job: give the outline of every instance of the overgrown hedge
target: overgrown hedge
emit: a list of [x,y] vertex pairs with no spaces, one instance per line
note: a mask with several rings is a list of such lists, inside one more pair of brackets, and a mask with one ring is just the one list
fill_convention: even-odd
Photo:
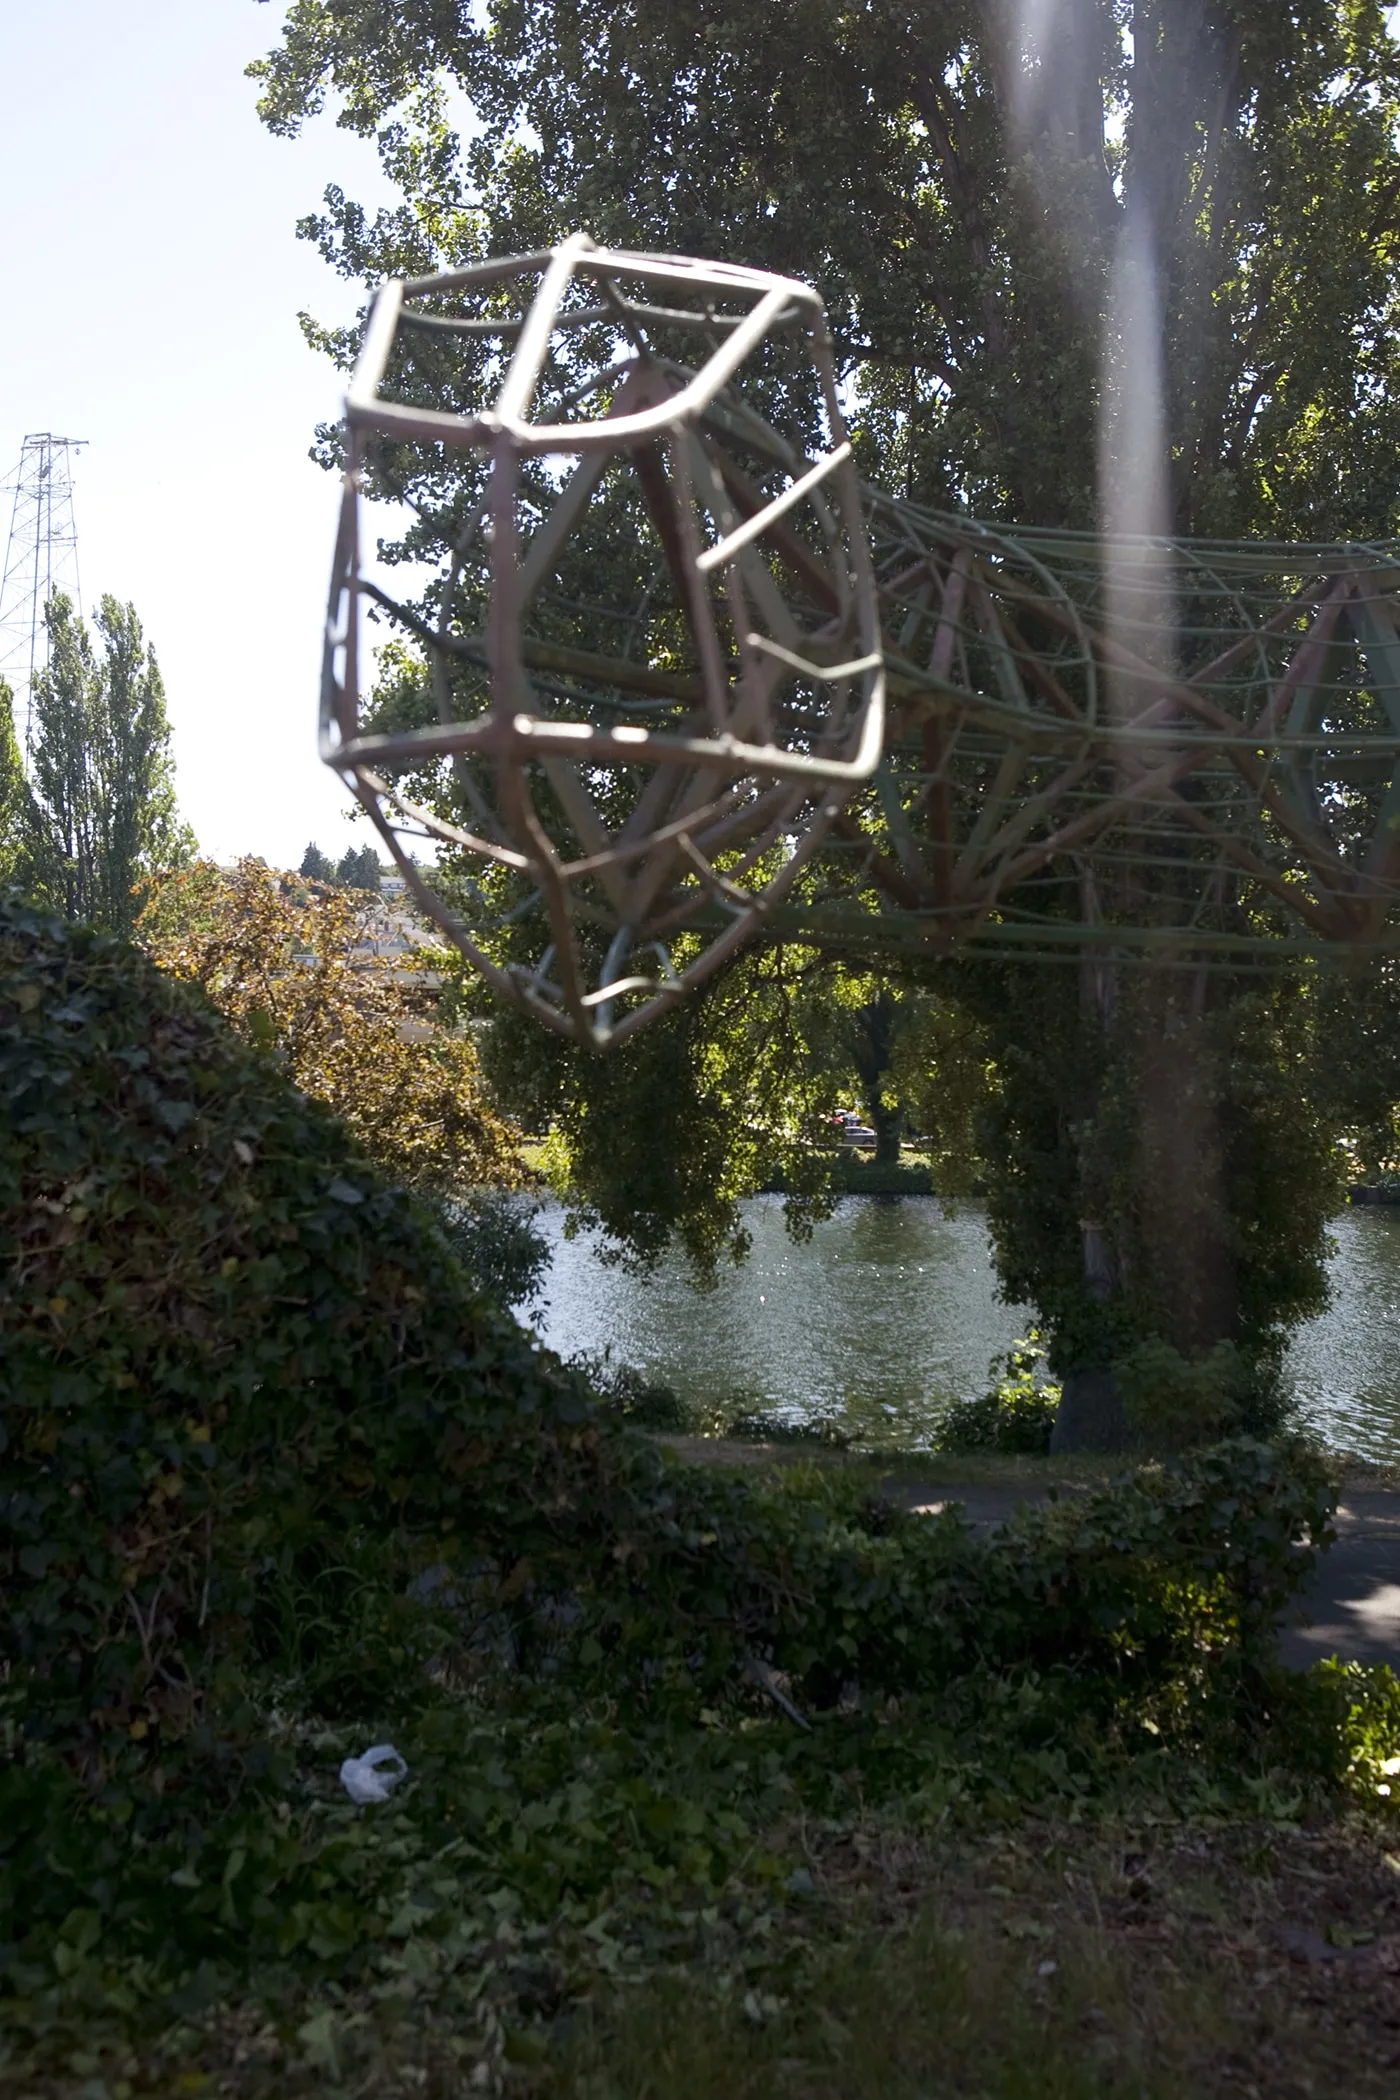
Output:
[[[1026,1627],[997,1637],[983,1597],[965,1625],[957,1597],[994,1579],[959,1531],[812,1517],[791,1537],[744,1485],[682,1473],[594,1414],[584,1388],[471,1289],[429,1217],[366,1166],[337,1122],[286,1084],[272,1059],[241,1047],[200,1000],[124,946],[9,905],[0,919],[0,1050],[3,1421],[4,1645],[29,1729],[102,1760],[117,1748],[208,1739],[208,1701],[223,1665],[244,1655],[278,1582],[389,1538],[431,1543],[442,1558],[492,1556],[525,1616],[535,1594],[561,1591],[600,1616],[615,1664],[634,1642],[654,1652],[675,1628],[699,1674],[701,1652],[732,1666],[734,1643],[765,1646],[787,1668],[855,1666],[881,1682],[954,1666],[960,1643],[1040,1654],[1089,1637],[1094,1615],[1127,1608],[1115,1589],[1140,1550],[1215,1572],[1210,1539],[1225,1525],[1224,1565],[1247,1568],[1241,1600],[1288,1586],[1298,1568],[1287,1542],[1324,1521],[1317,1482],[1301,1486],[1258,1446],[1144,1479],[1113,1521],[1124,1552],[1093,1536],[1092,1503],[1035,1521],[1007,1597],[1027,1596]],[[1248,1550],[1228,1520],[1230,1499],[1251,1512]],[[1077,1574],[1049,1566],[1072,1546]]]
[[4,1584],[0,1642],[10,1674],[8,1697],[27,1737],[50,1738],[91,1771],[214,1748],[220,1687],[247,1656],[280,1578],[395,1531],[492,1527],[567,1494],[572,1448],[589,1430],[586,1392],[471,1289],[428,1216],[367,1166],[336,1119],[288,1085],[272,1057],[243,1047],[196,992],[160,974],[137,950],[8,902],[0,911],[0,1561]]
[[[170,1861],[234,1828],[231,1804],[294,1786],[299,1719],[380,1718],[453,1701],[466,1681],[599,1692],[614,1712],[685,1726],[793,1709],[839,1738],[846,1710],[996,1679],[1062,1687],[1046,1707],[1112,1730],[1142,1723],[1188,1742],[1257,1711],[1276,1616],[1326,1535],[1330,1495],[1318,1470],[1259,1444],[1226,1444],[1107,1492],[1030,1512],[992,1539],[865,1500],[853,1482],[816,1475],[802,1494],[683,1468],[594,1407],[585,1386],[474,1292],[431,1216],[366,1165],[341,1125],[291,1088],[272,1056],[242,1046],[200,998],[127,947],[8,904],[0,908],[0,1714],[11,1754],[0,1775],[0,1942],[45,1946],[81,1912],[147,1930],[157,1883],[164,1931],[240,1938],[242,1912]],[[279,1860],[275,1819],[257,1841]]]

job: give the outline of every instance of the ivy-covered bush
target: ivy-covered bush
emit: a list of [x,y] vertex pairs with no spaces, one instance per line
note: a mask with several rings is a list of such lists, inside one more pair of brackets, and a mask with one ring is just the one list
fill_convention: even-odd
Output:
[[322,1726],[391,1722],[398,1740],[464,1743],[537,1694],[673,1744],[721,1727],[740,1750],[759,1715],[788,1731],[794,1710],[811,1721],[813,1765],[844,1773],[857,1755],[899,1761],[887,1703],[975,1706],[1033,1688],[1038,1729],[1127,1741],[1143,1722],[1189,1748],[1261,1712],[1274,1622],[1327,1534],[1328,1483],[1301,1458],[1241,1441],[1141,1472],[1114,1490],[1029,1513],[993,1537],[894,1510],[850,1475],[766,1484],[682,1467],[592,1401],[588,1388],[473,1290],[430,1212],[383,1181],[328,1110],[297,1093],[274,1057],[239,1041],[200,996],[128,947],[9,904],[0,907],[0,1584],[0,1971],[38,1975],[95,1943],[174,1965],[211,1955],[235,1963],[277,1938],[282,1910],[322,1922],[340,1898],[279,1817],[312,1794],[298,1750]]
[[1031,1455],[1048,1453],[1061,1387],[1045,1376],[1045,1345],[1034,1328],[1026,1338],[1017,1341],[991,1364],[992,1384],[984,1394],[952,1404],[938,1422],[936,1448],[946,1452],[990,1451]]
[[177,1747],[211,1750],[221,1689],[293,1570],[368,1550],[367,1541],[448,1525],[493,1534],[562,1493],[579,1440],[592,1436],[586,1391],[471,1289],[429,1216],[368,1166],[342,1124],[290,1084],[271,1056],[241,1044],[197,991],[164,975],[135,949],[9,903],[0,908],[0,1363],[0,1645],[24,1733],[51,1739],[95,1775],[132,1756],[164,1773]]
[[820,1709],[853,1683],[874,1699],[936,1689],[983,1671],[1051,1673],[1072,1687],[1073,1703],[1106,1716],[1122,1706],[1135,1714],[1165,1700],[1175,1720],[1194,1726],[1208,1712],[1225,1725],[1245,1679],[1267,1673],[1278,1616],[1310,1571],[1315,1549],[1329,1541],[1334,1494],[1321,1466],[1306,1455],[1240,1439],[1141,1470],[1097,1494],[1050,1500],[984,1538],[955,1520],[901,1514],[839,1474],[806,1497],[672,1468],[629,1509],[635,1527],[617,1542],[631,1580],[598,1584],[591,1617],[614,1689],[639,1655],[652,1682],[667,1675],[712,1696],[747,1656],[784,1672],[799,1697]]
[[820,1687],[842,1671],[893,1688],[960,1669],[971,1654],[1042,1655],[1098,1652],[1097,1619],[1131,1614],[1125,1582],[1149,1589],[1168,1560],[1178,1591],[1195,1568],[1209,1588],[1244,1534],[1259,1565],[1231,1606],[1274,1609],[1300,1569],[1292,1539],[1323,1522],[1317,1489],[1249,1445],[1207,1477],[1166,1473],[1135,1489],[1147,1532],[1119,1508],[1086,1561],[1090,1504],[1055,1520],[1013,1578],[1003,1635],[985,1598],[1004,1578],[958,1527],[896,1523],[889,1513],[768,1507],[750,1486],[680,1470],[594,1410],[585,1387],[472,1290],[429,1215],[375,1174],[331,1115],[293,1090],[273,1061],[239,1043],[197,995],[124,946],[9,905],[0,919],[0,1060],[3,1395],[0,1520],[8,1697],[27,1740],[50,1740],[95,1776],[133,1758],[159,1777],[190,1751],[208,1756],[227,1732],[240,1670],[265,1645],[281,1653],[309,1594],[334,1645],[371,1570],[383,1598],[431,1559],[490,1567],[519,1626],[571,1627],[617,1686],[656,1682],[662,1656],[682,1656],[693,1689],[730,1683],[747,1655],[764,1654]]
[[1270,1429],[1287,1413],[1288,1402],[1277,1366],[1250,1359],[1233,1342],[1223,1341],[1195,1360],[1186,1359],[1168,1343],[1152,1336],[1129,1350],[1115,1363],[1115,1375],[1123,1396],[1126,1421],[1135,1445],[1142,1450],[1170,1448],[1174,1442],[1215,1440],[1258,1427],[1261,1413]]

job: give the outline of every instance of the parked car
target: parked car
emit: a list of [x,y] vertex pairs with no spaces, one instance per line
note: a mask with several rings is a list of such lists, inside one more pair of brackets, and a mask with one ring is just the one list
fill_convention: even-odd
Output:
[[832,1119],[840,1142],[859,1147],[874,1147],[877,1142],[876,1132],[861,1121],[858,1115],[850,1111],[836,1111]]

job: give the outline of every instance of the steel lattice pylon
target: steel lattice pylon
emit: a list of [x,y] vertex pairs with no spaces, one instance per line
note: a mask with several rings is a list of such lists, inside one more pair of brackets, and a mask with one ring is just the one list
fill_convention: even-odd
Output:
[[48,665],[47,605],[56,592],[69,596],[81,614],[81,602],[73,496],[72,456],[85,442],[44,432],[24,436],[20,462],[13,479],[11,515],[4,572],[0,584],[0,676],[11,688],[28,750],[32,726],[31,694],[34,677]]
[[[347,403],[348,465],[323,676],[323,756],[352,782],[431,916],[498,987],[562,1032],[595,1044],[623,1039],[764,931],[862,957],[990,950],[1054,956],[1107,942],[1116,952],[1235,962],[1393,945],[1400,899],[1400,555],[1394,547],[1219,545],[1003,530],[921,510],[857,482],[819,302],[799,283],[684,259],[616,254],[576,237],[560,249],[381,290]],[[359,551],[363,492],[410,505],[406,558],[427,565],[416,600]],[[365,608],[407,645],[368,699],[361,690]],[[448,849],[451,882],[431,882],[409,856],[415,837]]]

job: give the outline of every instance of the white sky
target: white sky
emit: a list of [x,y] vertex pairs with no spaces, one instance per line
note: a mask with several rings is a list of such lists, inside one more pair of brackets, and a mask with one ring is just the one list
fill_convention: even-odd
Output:
[[295,316],[303,307],[330,321],[348,317],[357,301],[293,229],[332,180],[371,206],[386,197],[373,149],[322,117],[297,141],[276,140],[258,123],[244,65],[276,41],[285,0],[2,0],[0,33],[0,478],[9,479],[26,433],[45,430],[90,441],[78,458],[75,491],[83,601],[89,613],[104,590],[134,602],[160,659],[171,713],[180,803],[204,850],[222,860],[247,851],[295,865],[310,836],[336,855],[369,834],[348,822],[349,796],[314,753],[319,646],[332,544],[336,483],[306,457],[316,422],[339,414],[339,376],[303,343]]

